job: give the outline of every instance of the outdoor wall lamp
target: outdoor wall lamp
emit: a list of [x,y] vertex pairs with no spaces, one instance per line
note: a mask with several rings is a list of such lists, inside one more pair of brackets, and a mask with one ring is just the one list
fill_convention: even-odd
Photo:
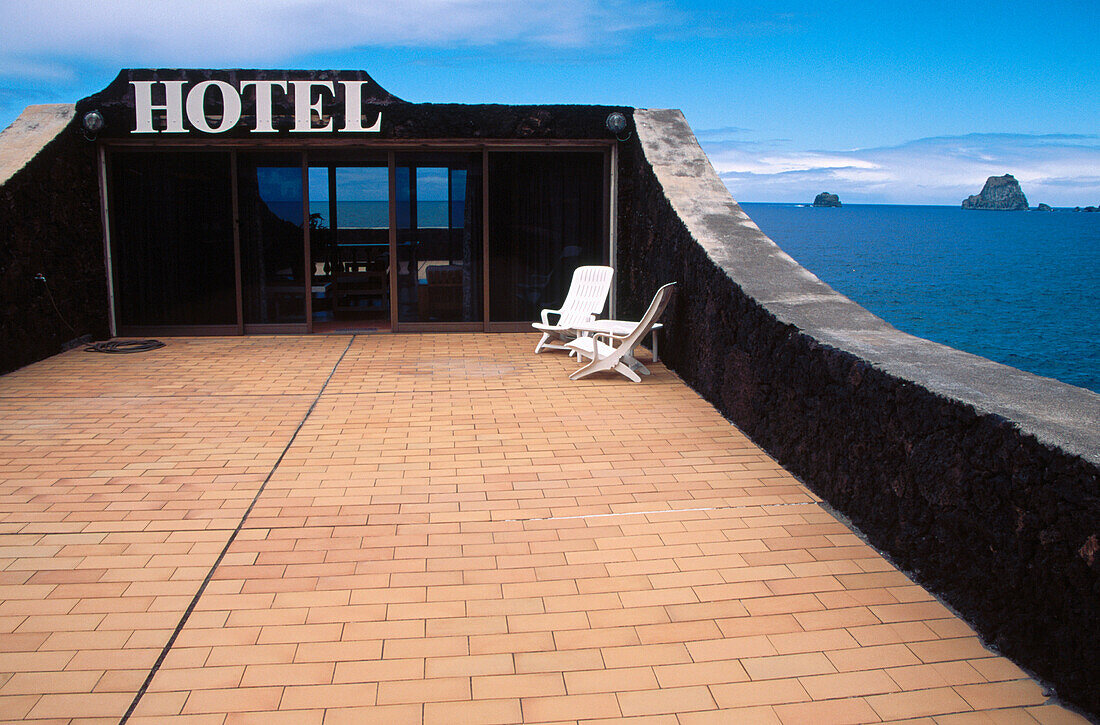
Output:
[[[628,126],[628,122],[624,114],[620,112],[613,112],[606,118],[606,126],[611,133],[614,134],[619,141],[625,141],[631,136],[627,130]],[[624,130],[626,133],[625,137],[623,134]]]
[[97,110],[87,112],[83,117],[82,122],[85,137],[89,140],[95,140],[97,133],[101,131],[105,124],[104,116]]

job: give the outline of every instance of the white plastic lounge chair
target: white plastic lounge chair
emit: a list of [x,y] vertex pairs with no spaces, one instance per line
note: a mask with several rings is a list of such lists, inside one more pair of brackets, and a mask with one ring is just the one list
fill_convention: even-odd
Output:
[[[632,357],[633,349],[650,330],[662,313],[671,298],[675,283],[669,283],[658,289],[649,307],[641,319],[629,333],[622,335],[599,332],[589,336],[576,338],[565,345],[567,349],[577,352],[581,357],[591,359],[588,363],[570,375],[570,379],[576,380],[600,371],[613,370],[620,373],[635,382],[640,382],[641,378],[638,373],[649,374],[647,370]],[[606,339],[607,343],[600,341]]]
[[[574,272],[566,298],[560,309],[555,310],[545,309],[541,311],[542,323],[532,323],[532,326],[543,334],[535,349],[535,354],[545,349],[567,349],[564,345],[553,343],[554,340],[566,341],[577,336],[575,324],[594,320],[604,307],[610,289],[613,269],[607,266],[579,266]],[[550,323],[550,315],[559,315],[554,323]]]

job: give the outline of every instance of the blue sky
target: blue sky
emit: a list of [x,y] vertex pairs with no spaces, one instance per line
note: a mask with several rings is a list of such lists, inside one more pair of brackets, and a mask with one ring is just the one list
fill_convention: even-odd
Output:
[[249,67],[363,69],[401,99],[426,102],[599,103],[681,109],[737,200],[809,202],[820,190],[838,193],[845,202],[957,204],[992,175],[1014,173],[1031,202],[1065,206],[1100,205],[1100,37],[1095,0],[1035,2],[709,2],[678,0],[222,0],[199,4],[138,0],[0,0],[0,127],[7,126],[27,104],[75,101],[106,86],[121,67]]

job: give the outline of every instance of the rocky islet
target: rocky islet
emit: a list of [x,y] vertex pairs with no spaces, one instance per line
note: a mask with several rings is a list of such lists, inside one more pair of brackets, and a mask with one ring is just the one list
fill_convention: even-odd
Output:
[[987,179],[981,192],[977,195],[971,195],[962,202],[962,209],[1001,210],[1025,210],[1029,208],[1027,199],[1022,191],[1018,181],[1009,173],[1002,176],[992,176]]

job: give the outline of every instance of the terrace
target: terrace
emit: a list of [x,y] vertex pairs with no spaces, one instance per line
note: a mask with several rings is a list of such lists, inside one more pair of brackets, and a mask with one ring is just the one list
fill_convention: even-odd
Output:
[[166,348],[139,355],[94,355],[74,349],[0,377],[0,720],[91,722],[496,723],[532,722],[744,723],[759,722],[1066,723],[1087,721],[1058,705],[1020,668],[986,648],[970,627],[850,530],[824,503],[662,364],[640,385],[614,375],[570,383],[574,363],[561,354],[531,355],[532,334],[393,334],[169,339]]

